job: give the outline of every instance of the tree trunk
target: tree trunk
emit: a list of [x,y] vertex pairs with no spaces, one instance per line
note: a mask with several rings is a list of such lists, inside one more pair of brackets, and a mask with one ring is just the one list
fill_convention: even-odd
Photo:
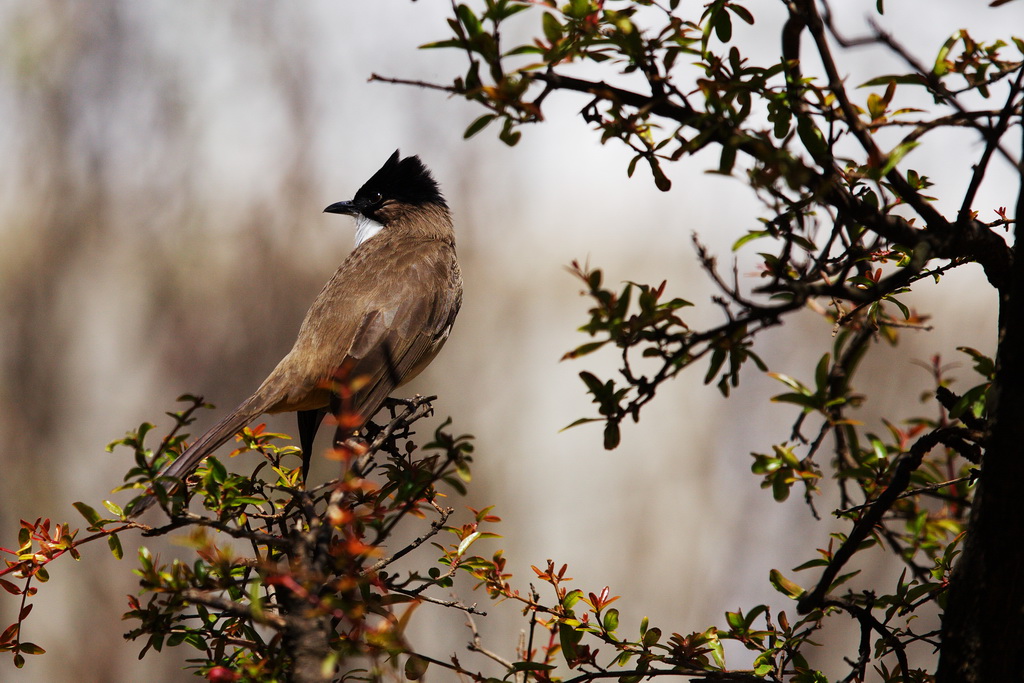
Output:
[[[1009,282],[1001,294],[996,379],[990,398],[990,427],[968,531],[950,589],[943,625],[943,635],[937,680],[941,683],[965,683],[1024,680],[1024,499],[1024,312],[1024,258],[1017,252]],[[1017,223],[1015,244],[1024,244],[1024,227]],[[1024,192],[1016,210],[1018,221],[1024,218]]]
[[331,653],[328,635],[331,629],[328,618],[321,614],[310,614],[311,610],[310,605],[303,599],[294,595],[287,589],[279,589],[278,593],[282,611],[288,620],[288,626],[283,634],[283,646],[292,659],[292,666],[287,680],[291,683],[324,683],[333,679],[330,671],[324,672],[324,664]]

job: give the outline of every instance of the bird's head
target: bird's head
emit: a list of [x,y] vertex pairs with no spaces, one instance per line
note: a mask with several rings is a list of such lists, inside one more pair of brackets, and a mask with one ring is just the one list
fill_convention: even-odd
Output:
[[326,208],[324,212],[351,215],[357,219],[357,246],[374,235],[393,221],[413,211],[430,205],[447,209],[447,205],[431,173],[417,156],[401,158],[397,149],[387,161],[358,191],[352,200],[334,203]]

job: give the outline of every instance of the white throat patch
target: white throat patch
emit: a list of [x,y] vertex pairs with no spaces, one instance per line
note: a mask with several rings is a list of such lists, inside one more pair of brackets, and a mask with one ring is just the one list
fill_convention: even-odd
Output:
[[359,246],[374,236],[385,227],[381,224],[361,214],[359,214],[356,219],[355,247]]

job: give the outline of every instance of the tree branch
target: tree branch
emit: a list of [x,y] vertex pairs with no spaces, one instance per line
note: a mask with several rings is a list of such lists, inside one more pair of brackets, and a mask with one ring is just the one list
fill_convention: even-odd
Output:
[[953,438],[959,439],[962,435],[962,427],[947,427],[933,430],[916,441],[908,453],[900,456],[896,461],[894,471],[889,484],[855,524],[846,540],[834,554],[814,589],[799,599],[798,606],[799,613],[805,614],[824,606],[828,590],[842,569],[873,530],[880,523],[883,516],[907,488],[910,482],[911,475],[920,465],[924,457],[932,448]]

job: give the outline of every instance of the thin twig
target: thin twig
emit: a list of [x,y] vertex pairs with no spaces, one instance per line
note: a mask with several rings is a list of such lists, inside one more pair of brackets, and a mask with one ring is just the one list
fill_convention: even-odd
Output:
[[868,508],[863,516],[857,521],[842,545],[837,549],[814,589],[801,597],[798,603],[798,610],[802,615],[823,606],[829,589],[844,566],[849,561],[892,505],[906,489],[910,482],[911,475],[920,465],[924,458],[931,449],[949,439],[961,437],[963,429],[948,427],[933,430],[917,440],[908,452],[898,458],[889,484],[876,499],[876,503]]
[[437,90],[451,94],[462,94],[453,86],[446,86],[437,84],[430,82],[412,79],[404,79],[387,77],[381,76],[373,72],[368,79],[368,82],[381,82],[390,84],[407,85],[427,89]]
[[[971,480],[972,476],[965,476],[959,478],[918,488],[913,490],[907,491],[896,497],[895,500],[898,500],[940,490],[947,487],[966,482]],[[837,517],[851,513],[867,509],[880,503],[880,499],[877,499],[863,504],[843,509],[837,509],[832,512]]]
[[470,614],[475,614],[483,616],[487,616],[487,613],[477,608],[475,603],[468,606],[457,600],[442,600],[408,590],[392,586],[387,589],[395,593],[445,607],[449,607],[464,611]]
[[179,595],[189,602],[201,604],[221,611],[228,614],[272,627],[279,630],[287,628],[287,619],[264,610],[258,614],[253,612],[248,606],[200,590],[188,588],[180,591]]
[[393,555],[379,560],[371,566],[366,568],[361,571],[361,575],[379,571],[411,552],[442,530],[449,517],[455,510],[449,507],[444,509],[438,508],[441,512],[441,518],[432,522],[429,530],[415,539]]
[[467,618],[467,625],[470,629],[472,634],[472,639],[467,646],[468,650],[479,653],[494,661],[509,670],[513,667],[512,663],[499,655],[485,648],[481,645],[482,639],[474,621],[471,616]]

